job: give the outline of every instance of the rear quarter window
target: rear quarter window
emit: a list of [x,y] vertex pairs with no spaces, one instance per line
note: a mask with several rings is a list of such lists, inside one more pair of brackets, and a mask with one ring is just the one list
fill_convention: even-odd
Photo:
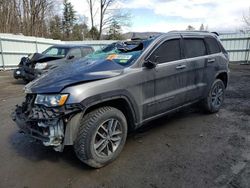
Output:
[[208,53],[211,54],[219,53],[221,52],[220,47],[216,39],[212,38],[208,37],[210,38],[205,38],[206,43],[208,48]]
[[184,44],[185,54],[186,58],[191,58],[196,57],[203,56],[207,54],[206,49],[205,43],[203,39],[189,38],[188,39],[184,39]]

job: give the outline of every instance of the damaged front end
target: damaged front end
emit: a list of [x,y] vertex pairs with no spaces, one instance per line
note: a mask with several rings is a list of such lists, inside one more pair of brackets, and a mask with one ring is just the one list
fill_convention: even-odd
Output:
[[67,124],[72,117],[76,114],[81,111],[81,107],[76,105],[71,105],[56,107],[48,107],[41,105],[35,105],[36,94],[27,94],[25,101],[23,102],[21,106],[17,106],[16,110],[12,113],[12,119],[16,122],[17,126],[22,130],[20,131],[28,135],[37,140],[42,141],[43,145],[47,146],[51,146],[57,151],[63,151],[64,146],[65,132]]

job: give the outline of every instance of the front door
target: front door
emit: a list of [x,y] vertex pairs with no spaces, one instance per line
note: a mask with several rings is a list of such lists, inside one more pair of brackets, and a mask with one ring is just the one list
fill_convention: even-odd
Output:
[[151,61],[158,62],[154,70],[155,76],[155,96],[153,104],[155,108],[154,116],[156,116],[166,112],[167,111],[175,108],[182,105],[185,101],[185,92],[188,85],[188,73],[191,67],[189,67],[185,59],[183,59],[183,56],[181,44],[181,37],[174,38],[168,39],[162,42],[154,51],[150,56]]

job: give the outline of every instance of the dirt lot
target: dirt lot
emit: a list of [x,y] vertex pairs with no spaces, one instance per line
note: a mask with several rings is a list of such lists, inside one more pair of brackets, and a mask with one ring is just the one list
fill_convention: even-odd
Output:
[[11,72],[0,72],[0,167],[0,187],[27,187],[68,187],[144,187],[154,188],[163,187],[233,187],[239,187],[250,188],[250,66],[231,66],[231,74],[230,85],[227,91],[225,103],[222,110],[216,114],[209,115],[202,112],[197,108],[190,108],[150,123],[134,133],[130,134],[125,147],[119,158],[108,166],[98,170],[92,169],[79,162],[70,146],[62,153],[58,153],[46,147],[19,133],[17,128],[10,118],[11,111],[17,103],[21,102],[24,96],[22,89],[24,85],[21,81],[13,80]]

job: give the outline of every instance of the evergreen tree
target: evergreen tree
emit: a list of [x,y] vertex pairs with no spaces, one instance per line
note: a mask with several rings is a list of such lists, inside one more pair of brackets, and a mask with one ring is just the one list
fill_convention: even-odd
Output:
[[98,29],[96,27],[92,27],[88,33],[87,38],[92,38],[90,39],[97,40],[99,36],[99,34]]
[[72,4],[69,2],[67,1],[69,0],[64,0],[63,6],[64,4],[63,15],[63,28],[65,39],[66,40],[70,40],[70,39],[72,32],[76,19],[75,13],[76,13],[74,9]]
[[61,18],[57,15],[55,16],[50,20],[49,25],[49,29],[50,37],[54,39],[62,39],[62,22]]
[[189,25],[188,26],[186,30],[189,31],[194,31],[195,29],[193,26]]
[[122,39],[121,28],[121,27],[117,21],[113,20],[110,26],[108,33],[107,39],[110,40],[120,40]]
[[87,32],[86,32],[88,28],[86,24],[75,24],[72,31],[72,40],[77,40],[75,41],[79,40],[83,40],[86,36]]

